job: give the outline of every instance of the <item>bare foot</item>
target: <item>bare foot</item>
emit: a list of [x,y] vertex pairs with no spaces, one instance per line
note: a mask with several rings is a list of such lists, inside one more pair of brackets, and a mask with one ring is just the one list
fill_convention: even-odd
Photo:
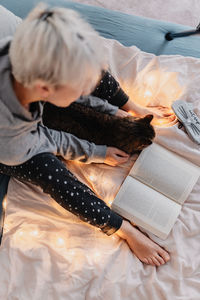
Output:
[[124,220],[120,229],[116,232],[121,238],[125,239],[133,253],[144,263],[154,266],[159,266],[164,264],[170,260],[170,257],[167,251],[166,251],[136,228],[129,223],[129,222]]

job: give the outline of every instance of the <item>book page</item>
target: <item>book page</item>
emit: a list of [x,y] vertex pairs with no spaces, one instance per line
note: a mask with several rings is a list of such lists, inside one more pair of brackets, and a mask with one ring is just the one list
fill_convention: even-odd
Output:
[[130,176],[128,176],[121,187],[111,206],[114,211],[133,222],[137,225],[142,227],[150,231],[156,235],[161,238],[166,238],[174,224],[179,213],[182,207],[177,203],[171,200],[137,180]]
[[200,173],[200,168],[188,161],[172,152],[157,144],[153,142],[153,144],[142,151],[131,170],[129,175],[134,177],[163,194],[175,201],[181,204],[185,201],[199,177]]

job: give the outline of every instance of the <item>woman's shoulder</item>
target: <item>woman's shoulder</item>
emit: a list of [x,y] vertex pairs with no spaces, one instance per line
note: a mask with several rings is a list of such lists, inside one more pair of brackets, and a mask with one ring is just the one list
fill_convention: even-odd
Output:
[[5,37],[1,39],[0,40],[0,57],[6,55],[8,55],[10,45],[12,38],[11,36],[6,36],[8,37]]

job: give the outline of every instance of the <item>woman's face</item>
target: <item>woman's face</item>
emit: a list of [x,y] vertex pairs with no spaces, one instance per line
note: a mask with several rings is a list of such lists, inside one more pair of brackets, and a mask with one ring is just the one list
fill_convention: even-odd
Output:
[[83,89],[79,87],[80,88],[76,88],[76,89],[67,85],[63,85],[65,86],[61,86],[54,88],[52,88],[48,96],[45,100],[57,106],[61,107],[65,107],[69,106],[72,102],[76,101],[79,97],[83,95]]
[[82,86],[74,87],[71,86],[67,84],[54,88],[49,89],[49,91],[48,96],[44,99],[47,101],[57,106],[63,107],[67,107],[68,106],[73,102],[77,100],[80,96],[89,95],[94,89],[97,83],[98,82],[94,82],[94,78],[93,80],[86,80]]

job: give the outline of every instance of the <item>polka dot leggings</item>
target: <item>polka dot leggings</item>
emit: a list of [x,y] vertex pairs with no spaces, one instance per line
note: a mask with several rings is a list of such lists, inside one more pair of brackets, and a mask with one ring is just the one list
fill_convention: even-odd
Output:
[[115,79],[109,72],[103,70],[101,79],[99,83],[96,87],[94,91],[92,93],[93,96],[99,97],[99,98],[108,100],[109,103],[116,106],[121,107],[127,102],[129,98],[126,94],[122,89],[119,84]]
[[21,181],[31,183],[40,186],[44,192],[50,195],[56,202],[69,211],[77,216],[83,221],[95,226],[99,228],[109,236],[119,229],[122,223],[122,218],[114,212],[85,185],[78,180],[55,155],[48,153],[42,153],[35,156],[23,164],[15,166],[8,166],[0,163],[0,173],[14,177]]

